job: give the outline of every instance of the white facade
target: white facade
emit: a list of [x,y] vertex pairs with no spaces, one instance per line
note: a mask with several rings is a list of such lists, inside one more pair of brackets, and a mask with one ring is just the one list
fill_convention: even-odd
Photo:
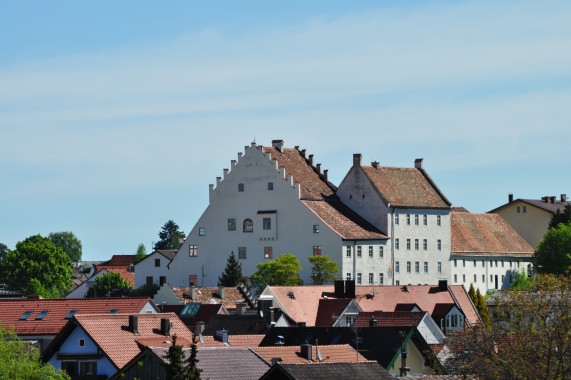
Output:
[[135,289],[149,283],[160,285],[167,282],[165,281],[170,273],[169,266],[171,260],[158,251],[155,251],[134,265],[135,269]]

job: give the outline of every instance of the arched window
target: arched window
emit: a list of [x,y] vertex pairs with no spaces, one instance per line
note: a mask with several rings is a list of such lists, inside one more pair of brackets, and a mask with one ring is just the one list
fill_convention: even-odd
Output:
[[245,219],[243,223],[243,232],[253,232],[253,223],[251,219]]

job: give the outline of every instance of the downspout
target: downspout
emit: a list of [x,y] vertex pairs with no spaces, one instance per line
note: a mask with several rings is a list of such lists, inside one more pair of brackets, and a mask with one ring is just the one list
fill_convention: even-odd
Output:
[[353,279],[355,282],[356,285],[356,245],[357,241],[355,240],[354,239],[354,243],[352,251],[353,263]]
[[394,253],[395,253],[394,238],[394,213],[395,209],[393,206],[391,216],[391,258],[392,264],[391,262],[392,270],[392,285],[395,285],[395,281],[396,273]]

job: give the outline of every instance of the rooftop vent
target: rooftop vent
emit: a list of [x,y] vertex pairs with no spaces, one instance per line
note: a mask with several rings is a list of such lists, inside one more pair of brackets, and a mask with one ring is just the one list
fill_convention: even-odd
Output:
[[415,160],[415,168],[418,169],[423,169],[423,160],[422,158],[418,158],[416,159]]
[[138,335],[138,315],[129,315],[129,329],[133,334]]
[[293,292],[289,291],[291,292],[287,292],[289,293],[287,294],[290,299],[294,299],[295,301],[295,296]]

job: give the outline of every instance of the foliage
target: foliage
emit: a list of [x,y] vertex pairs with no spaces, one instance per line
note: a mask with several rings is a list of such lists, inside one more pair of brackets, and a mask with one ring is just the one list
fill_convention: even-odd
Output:
[[490,323],[490,313],[484,298],[481,293],[479,289],[477,289],[475,293],[475,296],[476,302],[474,303],[482,321],[484,325],[488,326]]
[[475,289],[472,283],[471,282],[468,294],[469,295],[471,299],[475,306],[476,302],[477,302]]
[[196,358],[197,350],[197,337],[193,334],[190,354],[188,359],[184,360],[184,354],[182,346],[176,344],[177,336],[173,335],[172,340],[172,344],[164,357],[167,359],[168,363],[166,367],[166,380],[186,380],[190,379],[195,380],[200,380],[200,373],[202,370],[197,367],[198,359]]
[[73,233],[68,231],[69,232],[61,232],[51,233],[47,236],[53,244],[57,247],[62,248],[63,252],[70,257],[72,262],[80,261],[82,256],[82,243]]
[[188,376],[188,379],[193,380],[200,380],[201,376],[202,369],[198,368],[197,364],[199,361],[197,358],[197,335],[193,334],[191,349],[189,357],[185,362]]
[[242,273],[242,265],[237,259],[233,250],[227,260],[227,264],[224,271],[218,278],[218,284],[222,286],[231,287],[236,287],[240,283],[245,283],[245,278]]
[[119,273],[115,272],[108,272],[99,277],[96,278],[96,284],[89,288],[88,292],[87,297],[100,297],[123,296],[130,293],[123,291],[126,290],[132,289],[132,285],[124,280],[123,276]]
[[[0,277],[10,290],[24,290],[29,286],[32,279],[36,279],[42,288],[61,296],[71,287],[73,283],[71,279],[72,271],[72,263],[70,258],[65,254],[61,248],[57,247],[47,238],[38,235],[34,235],[16,244],[16,249],[7,253],[5,257],[0,262]],[[35,282],[33,286],[38,286]]]
[[133,264],[135,264],[137,263],[146,257],[147,255],[146,249],[143,243],[140,243],[138,246],[136,253],[133,259]]
[[0,244],[0,261],[9,251],[9,249],[5,244],[1,243]]
[[0,323],[0,378],[5,379],[57,379],[61,380],[70,379],[66,372],[60,370],[55,371],[54,367],[49,364],[42,364],[39,353],[37,349],[30,347],[30,345],[21,341],[13,331],[7,331]]
[[571,305],[571,283],[569,278],[564,276],[540,275],[532,281],[530,289],[525,291],[511,290],[501,291],[497,307],[494,311],[494,321],[487,327],[479,326],[449,338],[446,343],[451,351],[452,357],[447,363],[447,368],[455,368],[457,374],[472,375],[482,379],[556,379],[571,378],[571,316],[569,312]]
[[560,224],[556,227],[549,230],[537,246],[533,259],[533,264],[536,272],[543,274],[553,274],[557,275],[562,274],[569,274],[571,267],[571,223],[566,224]]
[[571,204],[567,204],[565,207],[563,212],[560,212],[560,209],[557,209],[555,213],[553,215],[551,219],[549,224],[549,228],[554,228],[558,226],[560,223],[567,224],[571,221]]
[[330,260],[328,256],[309,256],[308,259],[312,266],[312,272],[311,277],[314,284],[319,285],[329,282],[335,281],[337,278],[336,274],[339,270],[336,262]]
[[132,289],[130,293],[130,296],[135,297],[147,297],[152,298],[157,293],[160,288],[161,287],[157,284],[153,283],[154,284],[145,284],[136,289]]
[[170,220],[162,227],[162,232],[159,232],[159,236],[161,240],[155,244],[154,248],[155,250],[168,249],[178,249],[181,245],[180,241],[185,239],[185,235],[183,231],[179,231],[179,227],[174,221]]
[[522,270],[515,273],[515,277],[513,282],[512,287],[515,290],[526,290],[531,288],[532,284],[532,280],[526,273],[525,269],[522,269]]
[[257,264],[257,271],[250,277],[251,287],[258,295],[268,285],[289,286],[302,285],[302,280],[298,273],[302,268],[296,256],[289,253],[279,257],[275,260]]
[[39,295],[46,299],[58,298],[63,295],[58,291],[53,289],[54,288],[45,289],[42,285],[36,278],[31,279],[26,288],[25,293],[27,295]]

